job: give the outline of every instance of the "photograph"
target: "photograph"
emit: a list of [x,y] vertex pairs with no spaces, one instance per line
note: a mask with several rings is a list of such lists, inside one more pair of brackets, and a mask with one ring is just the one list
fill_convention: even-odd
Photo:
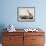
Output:
[[46,5],[46,0],[0,0],[0,46],[46,46],[46,6],[45,3]]
[[30,22],[35,21],[35,7],[18,7],[17,10],[17,20],[19,21]]

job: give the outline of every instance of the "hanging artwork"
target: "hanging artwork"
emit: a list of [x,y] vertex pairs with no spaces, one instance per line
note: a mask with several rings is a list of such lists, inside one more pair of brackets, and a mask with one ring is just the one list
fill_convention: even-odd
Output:
[[35,7],[18,7],[17,10],[17,19],[18,21],[27,22],[31,22],[35,21]]

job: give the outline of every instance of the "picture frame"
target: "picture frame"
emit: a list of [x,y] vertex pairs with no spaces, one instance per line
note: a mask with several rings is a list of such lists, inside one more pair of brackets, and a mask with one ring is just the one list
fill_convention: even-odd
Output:
[[18,7],[17,10],[17,21],[22,22],[34,22],[35,20],[35,7]]

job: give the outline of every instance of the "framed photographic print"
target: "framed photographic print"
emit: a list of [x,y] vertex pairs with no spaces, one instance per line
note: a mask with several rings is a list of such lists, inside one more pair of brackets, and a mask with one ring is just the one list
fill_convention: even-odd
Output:
[[31,22],[35,21],[35,7],[18,7],[17,10],[17,19],[18,21],[27,22]]

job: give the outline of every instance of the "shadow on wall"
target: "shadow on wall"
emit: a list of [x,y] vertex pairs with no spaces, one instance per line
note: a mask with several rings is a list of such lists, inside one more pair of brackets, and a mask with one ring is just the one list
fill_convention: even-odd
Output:
[[2,43],[2,36],[4,35],[1,33],[7,31],[3,29],[6,28],[4,24],[0,24],[0,43]]

